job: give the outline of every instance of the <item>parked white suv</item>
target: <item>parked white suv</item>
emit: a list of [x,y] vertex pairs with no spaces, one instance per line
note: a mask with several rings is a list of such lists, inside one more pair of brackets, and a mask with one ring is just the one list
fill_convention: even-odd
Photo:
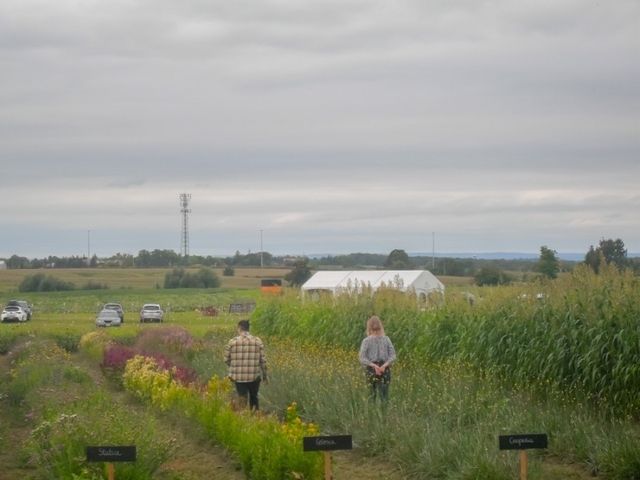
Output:
[[28,319],[28,315],[22,307],[17,305],[7,305],[2,312],[0,317],[2,322],[9,322],[13,321],[22,322],[26,322]]
[[23,300],[10,300],[7,304],[7,306],[20,306],[27,316],[27,320],[31,320],[32,314],[32,307],[27,301]]
[[144,304],[141,310],[140,315],[140,322],[142,323],[150,321],[153,322],[162,322],[163,320],[164,312],[159,304],[153,304]]

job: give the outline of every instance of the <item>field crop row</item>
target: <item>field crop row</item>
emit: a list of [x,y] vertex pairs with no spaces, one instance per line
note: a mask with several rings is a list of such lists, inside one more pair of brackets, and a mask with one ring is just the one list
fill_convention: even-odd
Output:
[[318,302],[301,302],[293,298],[276,299],[269,303],[262,303],[255,316],[264,332],[271,334],[356,349],[362,339],[365,319],[374,312],[383,319],[387,331],[402,356],[426,362],[438,362],[449,359],[466,363],[515,383],[544,388],[549,384],[576,395],[583,394],[591,403],[615,416],[640,418],[640,279],[627,272],[622,274],[612,267],[596,276],[589,268],[578,268],[573,274],[555,282],[525,287],[505,287],[482,290],[480,300],[471,306],[462,296],[449,295],[443,305],[421,310],[412,298],[400,296],[392,290],[370,296],[327,298]]

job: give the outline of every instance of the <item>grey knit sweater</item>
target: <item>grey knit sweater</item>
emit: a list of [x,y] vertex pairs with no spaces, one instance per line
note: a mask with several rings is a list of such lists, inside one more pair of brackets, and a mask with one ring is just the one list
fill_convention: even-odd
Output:
[[362,341],[359,354],[359,360],[362,365],[366,367],[379,360],[390,365],[396,360],[396,353],[393,345],[388,336],[369,335]]

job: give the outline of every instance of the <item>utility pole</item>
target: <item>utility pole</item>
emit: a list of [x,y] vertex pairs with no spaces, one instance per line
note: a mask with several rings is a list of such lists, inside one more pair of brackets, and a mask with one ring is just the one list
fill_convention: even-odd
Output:
[[91,252],[90,241],[90,230],[88,230],[87,233],[87,266],[90,267],[91,265],[91,257],[90,250]]
[[260,267],[263,268],[263,231],[264,230],[260,229]]
[[435,271],[435,232],[432,232],[432,271]]

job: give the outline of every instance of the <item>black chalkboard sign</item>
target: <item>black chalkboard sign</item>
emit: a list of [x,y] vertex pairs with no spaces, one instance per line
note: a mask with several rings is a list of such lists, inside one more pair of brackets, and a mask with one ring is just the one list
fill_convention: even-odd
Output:
[[249,313],[253,312],[254,309],[255,311],[256,304],[254,303],[234,303],[230,304],[228,309],[229,313]]
[[542,449],[547,448],[548,443],[547,434],[521,434],[517,435],[507,435],[499,436],[499,450],[514,450],[537,449]]
[[132,462],[136,460],[136,446],[88,446],[86,449],[87,462]]
[[337,436],[327,436],[305,437],[303,439],[303,451],[321,451],[344,450],[352,450],[352,435],[339,435]]

